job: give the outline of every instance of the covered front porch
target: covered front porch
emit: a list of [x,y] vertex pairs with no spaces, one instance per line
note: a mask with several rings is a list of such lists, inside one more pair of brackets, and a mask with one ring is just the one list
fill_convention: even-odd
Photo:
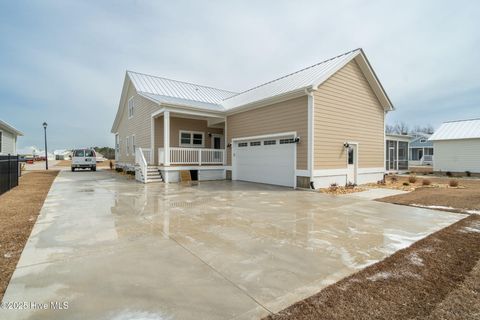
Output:
[[164,173],[182,170],[207,169],[222,167],[226,164],[225,123],[225,116],[214,113],[172,108],[163,108],[151,115],[150,148],[137,148],[135,162],[144,173],[144,178],[148,173],[148,169],[154,167]]

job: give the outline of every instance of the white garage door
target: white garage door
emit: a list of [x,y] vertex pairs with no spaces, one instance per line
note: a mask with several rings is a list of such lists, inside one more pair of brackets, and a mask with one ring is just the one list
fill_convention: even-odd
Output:
[[239,180],[294,187],[295,166],[295,149],[296,145],[293,138],[265,138],[261,139],[235,142],[233,153],[234,159],[234,179]]

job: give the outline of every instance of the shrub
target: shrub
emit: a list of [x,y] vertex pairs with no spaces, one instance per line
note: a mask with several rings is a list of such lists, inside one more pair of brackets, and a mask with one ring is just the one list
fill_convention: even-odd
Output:
[[391,179],[392,182],[397,182],[398,181],[398,177],[396,175],[392,175],[390,179]]
[[408,179],[408,180],[410,183],[414,183],[418,180],[417,179],[415,175],[410,175]]
[[446,174],[446,176],[451,177],[453,176],[451,172],[449,171],[447,171]]
[[135,171],[133,170],[128,170],[127,169],[126,174],[132,175],[135,175]]
[[450,180],[449,182],[449,186],[452,187],[458,187],[459,184],[457,180]]
[[465,171],[465,172],[467,176],[467,177],[471,177],[471,172],[469,171]]
[[356,187],[356,184],[351,182],[348,182],[345,187],[348,189],[352,189]]
[[377,183],[379,185],[385,185],[386,183],[385,184],[385,179],[381,179],[383,180],[378,180]]
[[403,186],[408,186],[411,184],[408,182],[403,182]]
[[423,179],[422,181],[422,185],[426,186],[431,185],[431,181],[427,179]]
[[329,187],[329,190],[333,192],[337,190],[338,188],[338,184],[334,182],[335,183],[331,183]]
[[123,169],[118,167],[114,169],[118,172],[123,172]]

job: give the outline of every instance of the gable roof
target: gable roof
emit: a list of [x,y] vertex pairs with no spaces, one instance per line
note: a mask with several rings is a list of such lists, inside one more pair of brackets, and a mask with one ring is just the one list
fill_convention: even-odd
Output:
[[119,107],[112,130],[114,133],[120,118],[120,110],[125,100],[125,95],[128,88],[127,81],[131,81],[138,94],[155,102],[202,109],[204,110],[225,112],[271,101],[295,94],[304,95],[310,90],[316,90],[324,82],[349,62],[355,59],[383,108],[387,110],[394,110],[393,105],[367,59],[362,49],[356,49],[345,53],[255,87],[239,93],[155,76],[131,71],[127,71]]
[[454,121],[447,122],[443,123],[435,133],[431,136],[429,140],[433,141],[446,140],[467,139],[471,139],[480,138],[480,118],[478,119],[474,119]]
[[13,133],[18,136],[22,136],[24,135],[23,132],[20,131],[15,128],[11,125],[4,121],[0,119],[0,130],[3,129],[12,133]]
[[220,104],[222,100],[235,94],[235,92],[214,88],[206,86],[164,78],[131,71],[127,71],[127,74],[135,87],[136,91],[147,95],[151,97],[178,99],[185,101],[191,101],[203,103],[209,105],[216,105]]

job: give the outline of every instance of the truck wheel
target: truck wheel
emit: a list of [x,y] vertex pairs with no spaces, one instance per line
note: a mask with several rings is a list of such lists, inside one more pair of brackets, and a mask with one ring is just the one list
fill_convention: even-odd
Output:
[[96,166],[95,166],[91,168],[92,171],[96,171]]
[[71,171],[74,172],[75,170],[75,168],[71,167]]

